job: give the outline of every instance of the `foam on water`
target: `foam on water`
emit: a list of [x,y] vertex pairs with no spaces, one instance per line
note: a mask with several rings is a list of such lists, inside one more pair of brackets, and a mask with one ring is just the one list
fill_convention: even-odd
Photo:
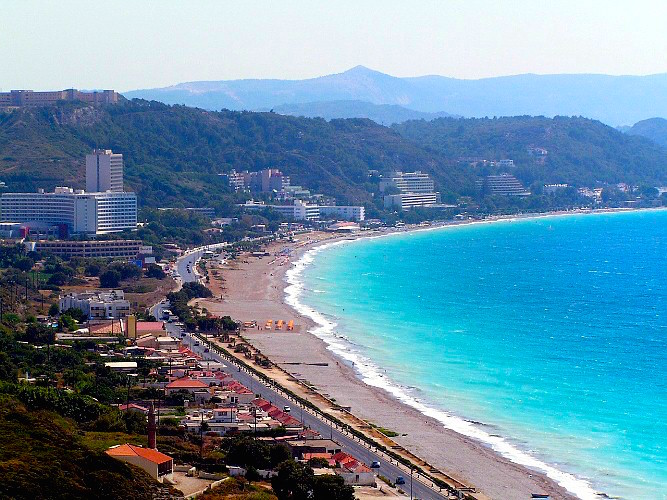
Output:
[[[337,323],[317,310],[302,303],[301,299],[304,289],[302,274],[306,267],[312,264],[317,254],[331,247],[359,240],[343,240],[322,245],[305,252],[286,273],[286,280],[289,285],[285,288],[286,302],[298,312],[314,321],[317,325],[310,332],[324,341],[333,353],[352,364],[365,384],[385,390],[401,402],[442,423],[444,427],[489,445],[492,449],[513,462],[541,472],[578,497],[585,500],[598,500],[606,495],[595,491],[589,482],[570,473],[564,472],[532,455],[530,451],[521,449],[504,438],[487,432],[480,428],[483,424],[473,422],[423,402],[412,394],[409,388],[396,383],[386,376],[380,368],[367,357],[358,352],[350,342],[336,331]],[[430,228],[424,230],[450,229],[464,226],[449,226],[445,228]],[[504,219],[496,222],[512,222],[514,219]],[[391,233],[380,237],[391,236],[398,233]]]

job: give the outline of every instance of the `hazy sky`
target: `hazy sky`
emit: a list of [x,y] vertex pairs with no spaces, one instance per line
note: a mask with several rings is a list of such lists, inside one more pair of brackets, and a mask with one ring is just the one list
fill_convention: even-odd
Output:
[[63,88],[112,88],[120,90],[162,86],[185,81],[248,78],[302,78],[340,72],[359,64],[397,76],[435,74],[464,78],[473,78],[524,73],[580,73],[647,74],[667,72],[667,3],[663,0],[554,0],[328,1],[195,1],[0,0],[0,88],[58,89]]

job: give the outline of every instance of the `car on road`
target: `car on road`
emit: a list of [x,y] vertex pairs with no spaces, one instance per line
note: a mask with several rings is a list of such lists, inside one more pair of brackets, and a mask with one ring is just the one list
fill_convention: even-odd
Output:
[[290,406],[285,405],[283,408],[283,410],[286,414],[287,413],[291,412],[291,410]]
[[395,484],[398,485],[403,485],[405,484],[405,480],[404,477],[400,476],[398,476],[395,481]]
[[380,462],[378,461],[372,461],[370,468],[376,469],[380,468]]
[[204,349],[204,353],[208,353],[210,351],[208,347]]
[[183,338],[187,336],[186,332],[182,332],[181,335],[182,339]]
[[199,346],[200,345],[200,341],[199,343],[198,341],[194,343],[195,346]]

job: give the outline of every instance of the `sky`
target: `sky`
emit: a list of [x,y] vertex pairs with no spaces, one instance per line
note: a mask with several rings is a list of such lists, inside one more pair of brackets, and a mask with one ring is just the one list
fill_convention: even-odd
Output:
[[417,76],[431,74],[470,79],[527,73],[594,73],[642,75],[667,72],[667,31],[666,27],[667,3],[663,0],[475,0],[405,1],[383,0],[289,1],[161,0],[157,1],[93,0],[0,0],[0,90],[23,89],[47,90],[64,88],[128,90],[166,86],[186,81],[255,78],[300,79],[341,72],[359,64],[396,76]]

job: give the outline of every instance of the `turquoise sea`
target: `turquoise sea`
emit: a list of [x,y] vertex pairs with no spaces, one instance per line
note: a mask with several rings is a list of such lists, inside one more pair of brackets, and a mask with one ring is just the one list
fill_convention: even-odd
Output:
[[597,492],[628,499],[667,499],[667,211],[641,211],[621,213],[559,216],[473,224],[359,240],[319,248],[305,254],[288,275],[287,300],[320,323],[315,333],[330,344],[330,348],[355,366],[365,382],[383,388],[451,428],[480,439],[511,459],[543,471],[582,498],[595,498]]

